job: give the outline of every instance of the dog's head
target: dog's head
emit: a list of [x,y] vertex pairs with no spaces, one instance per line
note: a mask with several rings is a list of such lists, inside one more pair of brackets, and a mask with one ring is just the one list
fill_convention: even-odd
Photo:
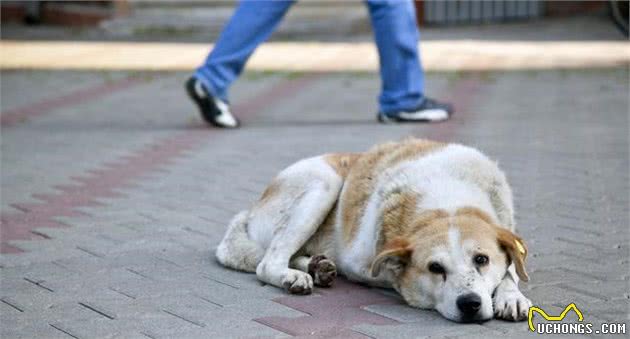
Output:
[[417,230],[414,235],[404,239],[396,238],[386,242],[382,250],[375,259],[372,265],[372,275],[386,277],[410,306],[436,310],[448,319],[459,322],[480,322],[491,319],[493,315],[492,294],[506,274],[509,264],[514,263],[517,275],[524,281],[529,280],[524,266],[527,250],[522,239],[511,232],[493,223],[487,215],[476,209],[459,210],[455,216],[442,211],[433,211],[427,215],[421,215],[412,222],[412,229]]

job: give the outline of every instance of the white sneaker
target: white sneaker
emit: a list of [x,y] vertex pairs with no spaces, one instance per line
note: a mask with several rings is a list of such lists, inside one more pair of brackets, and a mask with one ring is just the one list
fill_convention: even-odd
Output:
[[438,122],[447,120],[454,112],[453,106],[446,103],[442,103],[426,97],[419,106],[413,109],[407,111],[391,112],[389,113],[379,112],[377,117],[378,121],[383,123],[402,122]]
[[211,95],[200,82],[195,77],[191,77],[186,83],[186,89],[189,96],[197,105],[204,121],[217,127],[224,128],[236,128],[240,126],[240,122],[230,111],[229,105],[225,102]]

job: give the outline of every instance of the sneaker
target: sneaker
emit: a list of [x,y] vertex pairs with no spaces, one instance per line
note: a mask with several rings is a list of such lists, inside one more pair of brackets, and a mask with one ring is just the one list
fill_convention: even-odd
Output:
[[238,119],[231,114],[228,104],[220,99],[213,96],[205,88],[197,78],[191,77],[185,84],[186,89],[189,96],[197,105],[203,119],[208,123],[221,128],[234,128],[239,127],[240,123]]
[[453,106],[447,103],[442,103],[426,97],[417,108],[406,111],[393,112],[389,113],[379,112],[377,117],[379,122],[385,123],[400,122],[435,122],[444,121],[450,118],[450,116],[455,112]]

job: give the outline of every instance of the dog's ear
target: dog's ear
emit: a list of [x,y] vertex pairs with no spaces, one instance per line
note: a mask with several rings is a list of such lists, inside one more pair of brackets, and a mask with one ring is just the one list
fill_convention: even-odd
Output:
[[399,275],[404,269],[411,259],[412,250],[407,240],[401,239],[395,239],[385,245],[382,251],[375,258],[371,266],[371,277],[377,277],[382,271],[391,270],[395,275]]
[[522,281],[528,281],[529,277],[526,271],[525,262],[528,251],[525,244],[521,238],[510,231],[501,227],[496,227],[497,231],[497,238],[499,246],[506,252],[511,262],[515,263],[516,272]]

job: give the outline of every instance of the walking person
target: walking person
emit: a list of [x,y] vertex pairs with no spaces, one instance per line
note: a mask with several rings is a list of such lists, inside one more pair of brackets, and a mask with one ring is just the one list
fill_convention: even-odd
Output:
[[[419,32],[417,27],[414,6],[412,0],[366,0],[380,60],[381,93],[378,99],[379,107],[377,117],[380,122],[433,122],[447,120],[453,112],[452,105],[445,103],[441,103],[424,95],[424,77],[417,45],[419,40]],[[229,109],[228,90],[241,73],[247,60],[259,45],[270,37],[294,1],[253,1],[243,0],[238,5],[233,15],[222,31],[213,49],[205,61],[185,84],[189,95],[197,105],[204,120],[214,126],[226,128],[236,128],[241,124]]]

